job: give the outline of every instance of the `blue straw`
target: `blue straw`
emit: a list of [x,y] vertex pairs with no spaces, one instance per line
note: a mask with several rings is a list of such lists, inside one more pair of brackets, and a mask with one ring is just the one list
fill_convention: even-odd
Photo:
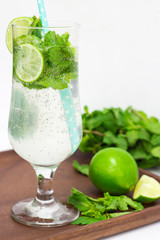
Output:
[[[69,132],[71,145],[72,149],[72,152],[73,154],[78,147],[80,142],[80,138],[78,133],[78,129],[75,115],[74,110],[74,106],[70,89],[68,88],[59,91],[61,99],[63,106],[64,111]],[[37,0],[39,10],[40,18],[41,18],[42,26],[47,28],[48,26],[47,16],[46,13],[44,4],[44,0]],[[44,33],[45,33],[49,30],[45,29],[44,28]]]

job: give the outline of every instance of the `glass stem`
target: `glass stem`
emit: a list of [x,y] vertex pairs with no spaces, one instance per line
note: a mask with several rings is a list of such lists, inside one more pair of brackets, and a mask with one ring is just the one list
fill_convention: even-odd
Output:
[[36,201],[40,204],[49,204],[53,202],[54,202],[54,197],[53,182],[53,178],[56,170],[58,166],[58,165],[50,167],[44,167],[33,165],[32,165],[36,173],[38,182],[37,193],[35,200]]

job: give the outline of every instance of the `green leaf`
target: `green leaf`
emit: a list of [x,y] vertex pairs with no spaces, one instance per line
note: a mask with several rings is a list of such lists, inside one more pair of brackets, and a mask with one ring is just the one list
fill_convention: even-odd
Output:
[[156,157],[160,158],[160,146],[158,146],[153,148],[152,147],[151,154],[155,157]]
[[147,154],[150,153],[150,152],[153,147],[151,143],[150,142],[142,141],[142,145],[144,149],[144,150]]
[[89,115],[89,111],[88,106],[84,106],[84,108],[85,114]]
[[109,212],[111,212],[117,210],[118,206],[118,203],[116,198],[112,198],[108,200],[107,199],[104,203],[105,208],[106,206],[106,211]]
[[89,165],[85,164],[80,165],[75,159],[73,162],[73,167],[79,172],[87,176],[89,175]]
[[80,216],[80,217],[71,223],[74,225],[86,225],[94,223],[101,221],[98,219],[93,218],[84,216]]
[[59,37],[58,33],[57,36],[55,32],[56,31],[49,31],[45,34],[44,39],[44,45],[47,47],[56,46],[58,44],[57,37]]
[[111,110],[115,117],[117,122],[117,124],[119,127],[123,127],[124,125],[124,123],[123,118],[124,114],[121,108],[111,108]]
[[114,116],[111,111],[107,111],[105,108],[103,112],[98,111],[94,111],[92,115],[90,117],[87,122],[88,124],[88,129],[92,130],[101,126],[102,127],[108,130],[110,130],[114,133],[116,132],[118,128],[116,120]]
[[64,83],[63,77],[58,79],[58,78],[44,76],[43,78],[38,81],[38,85],[39,84],[44,87],[46,88],[50,87],[56,90],[56,89],[60,90],[64,89],[68,87],[68,85],[65,81]]
[[144,209],[143,205],[139,202],[134,201],[130,198],[124,195],[123,197],[123,201],[125,201],[128,205],[134,209],[139,211],[143,209]]
[[133,213],[131,211],[129,212],[124,212],[116,213],[112,213],[108,214],[109,218],[112,218],[121,216],[126,214]]
[[147,114],[142,111],[137,111],[139,115],[140,115],[143,120],[147,120],[148,118],[147,119]]
[[144,126],[150,133],[155,134],[160,134],[160,123],[158,122],[153,122],[153,119],[151,122],[151,120],[147,122],[144,122]]
[[106,120],[107,120],[107,119],[106,115],[104,115],[100,113],[101,114],[99,114],[93,118],[88,119],[88,129],[92,130],[93,129],[94,129],[98,127]]
[[45,87],[39,84],[38,81],[36,81],[32,83],[28,83],[22,82],[23,86],[28,88],[29,89],[35,89],[39,90],[45,88]]
[[73,193],[69,196],[68,202],[73,205],[79,210],[82,211],[86,211],[90,209],[92,205],[91,203],[83,193],[79,191],[74,188],[73,187],[71,192]]
[[124,199],[120,197],[118,199],[118,209],[121,211],[127,211],[128,209],[128,203],[127,205],[126,201],[122,200]]
[[96,203],[97,204],[93,204],[89,210],[85,211],[82,212],[82,215],[89,216],[89,217],[93,217],[100,220],[104,220],[106,219],[106,215],[103,214],[105,210],[105,207],[101,205]]
[[116,144],[116,136],[110,131],[108,131],[104,133],[103,142],[110,146],[111,145]]
[[128,146],[126,138],[127,137],[123,134],[118,134],[116,141],[116,146],[125,150],[127,150]]
[[28,43],[32,44],[38,48],[39,48],[40,51],[43,51],[43,41],[39,38],[34,35],[23,35],[19,37],[16,39],[15,45],[17,46],[17,44],[20,45],[18,44]]
[[43,182],[44,176],[41,174],[40,174],[37,176],[38,182],[39,183]]
[[146,130],[145,128],[141,128],[138,132],[138,138],[142,140],[149,141],[150,141],[150,135]]
[[159,123],[159,122],[158,118],[152,116],[152,117],[149,118],[149,121],[152,123]]
[[99,150],[101,149],[101,138],[103,137],[96,136],[93,134],[85,134],[81,142],[79,147],[82,152],[91,152],[95,153]]
[[105,207],[107,212],[111,212],[117,210],[118,206],[118,202],[116,197],[112,197],[107,191],[105,194],[104,192],[104,198],[99,198],[98,201],[102,203],[103,203],[103,204]]
[[151,143],[153,146],[160,145],[160,135],[153,135],[151,139]]
[[33,18],[33,22],[31,23],[30,27],[33,27],[28,30],[28,35],[34,35],[39,38],[41,39],[42,37],[42,29],[38,29],[35,27],[42,27],[41,19],[36,17],[36,16],[31,17]]
[[129,146],[134,146],[136,143],[139,137],[138,134],[138,130],[130,130],[126,132],[127,139],[129,144]]
[[124,115],[123,120],[125,124],[125,129],[139,129],[141,127],[141,123],[142,119],[133,112],[131,107],[129,107],[124,111]]
[[136,147],[136,148],[130,150],[131,155],[132,155],[135,160],[142,159],[147,159],[147,154],[144,149],[142,145],[143,144],[138,144]]

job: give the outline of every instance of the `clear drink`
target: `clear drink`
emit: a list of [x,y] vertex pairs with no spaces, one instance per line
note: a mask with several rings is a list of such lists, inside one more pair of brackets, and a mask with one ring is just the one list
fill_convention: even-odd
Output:
[[[33,164],[47,166],[58,164],[64,160],[72,154],[72,148],[70,138],[70,134],[68,128],[61,98],[59,91],[49,88],[39,90],[33,89],[29,89],[25,87],[20,83],[13,79],[11,105],[9,121],[9,137],[11,144],[16,152],[22,157],[26,160]],[[73,102],[73,106],[76,119],[77,125],[76,125],[78,134],[79,142],[81,141],[82,130],[81,123],[80,107],[78,93],[78,80],[72,80],[69,86]]]

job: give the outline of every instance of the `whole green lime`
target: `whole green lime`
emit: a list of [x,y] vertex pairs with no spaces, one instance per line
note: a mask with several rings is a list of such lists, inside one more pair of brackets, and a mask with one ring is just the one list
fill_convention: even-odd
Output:
[[94,155],[91,161],[89,169],[89,176],[93,184],[99,189],[104,192],[109,192],[110,194],[117,195],[125,194],[131,191],[135,186],[138,180],[139,175],[138,168],[136,162],[132,156],[126,151],[122,149],[114,147],[110,147],[112,148],[106,148],[102,150],[101,150]]

